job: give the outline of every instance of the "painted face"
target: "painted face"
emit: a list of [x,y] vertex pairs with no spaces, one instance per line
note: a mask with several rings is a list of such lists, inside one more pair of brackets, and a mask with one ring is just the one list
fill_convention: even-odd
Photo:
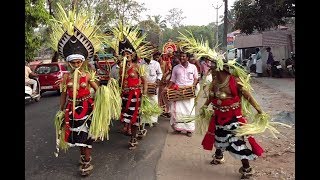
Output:
[[132,59],[132,54],[129,52],[126,51],[122,54],[124,55],[122,56],[127,58],[127,61],[131,61]]
[[81,66],[83,62],[81,59],[75,59],[69,62],[70,64],[73,68],[77,68],[81,67]]
[[184,62],[188,61],[188,59],[187,54],[181,53],[180,58],[180,62],[182,63],[186,63]]

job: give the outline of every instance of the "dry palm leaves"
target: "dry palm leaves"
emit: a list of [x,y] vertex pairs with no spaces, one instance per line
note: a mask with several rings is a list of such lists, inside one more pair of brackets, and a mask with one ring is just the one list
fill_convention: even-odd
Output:
[[265,132],[265,131],[267,128],[276,139],[278,137],[274,134],[280,134],[280,132],[275,129],[274,126],[279,125],[280,125],[291,128],[289,127],[292,127],[283,123],[277,122],[272,122],[269,115],[265,113],[261,113],[263,114],[257,114],[255,115],[252,123],[250,123],[242,124],[240,127],[235,130],[237,136],[251,135]]
[[150,57],[150,53],[151,55],[154,51],[154,48],[152,47],[150,42],[144,41],[147,36],[147,33],[141,34],[140,28],[138,26],[134,27],[129,25],[123,25],[121,22],[111,29],[113,35],[108,37],[104,39],[104,42],[111,47],[118,53],[119,47],[119,42],[124,40],[124,38],[127,38],[133,46],[139,58],[145,58]]
[[111,122],[111,120],[120,118],[121,108],[121,103],[120,88],[116,79],[111,78],[108,83],[107,86],[100,86],[97,91],[95,97],[95,107],[94,105],[92,120],[89,132],[90,136],[94,139],[99,139],[103,140],[105,138],[109,139],[109,133],[108,135],[110,129],[109,126]]
[[65,113],[61,110],[57,112],[54,119],[54,122],[56,134],[56,152],[54,152],[54,154],[57,158],[60,150],[61,149],[62,149],[66,151],[68,149],[68,145],[64,138],[65,136],[65,132],[64,119]]
[[76,9],[66,12],[61,5],[57,2],[57,11],[54,18],[50,20],[49,24],[51,28],[52,32],[50,35],[50,45],[56,52],[58,47],[58,42],[64,33],[66,32],[70,35],[73,35],[74,31],[74,27],[80,30],[90,41],[93,45],[96,52],[103,49],[103,43],[107,37],[103,34],[99,28],[97,15],[91,13],[86,9],[82,9],[76,10]]
[[142,95],[141,102],[140,110],[141,118],[141,123],[144,124],[150,124],[152,125],[151,117],[156,116],[158,116],[162,114],[163,110],[159,105],[158,102],[157,102],[150,98],[146,95]]

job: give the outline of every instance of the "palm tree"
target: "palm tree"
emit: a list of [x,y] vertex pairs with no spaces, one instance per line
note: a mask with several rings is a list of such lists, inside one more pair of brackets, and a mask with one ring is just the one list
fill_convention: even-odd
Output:
[[166,20],[161,20],[162,16],[161,18],[161,15],[154,15],[152,16],[147,17],[149,18],[149,19],[154,21],[162,30],[167,27],[166,22]]
[[148,16],[148,19],[152,21],[156,24],[157,24],[160,30],[159,33],[159,42],[158,46],[160,47],[162,44],[163,36],[163,32],[166,27],[167,27],[166,22],[166,20],[160,20],[162,19],[161,15],[154,15],[152,16]]

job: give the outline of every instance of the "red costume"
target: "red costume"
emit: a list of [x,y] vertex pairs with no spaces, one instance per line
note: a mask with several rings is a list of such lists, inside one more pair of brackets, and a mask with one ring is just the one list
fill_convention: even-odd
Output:
[[[137,71],[137,65],[132,65],[134,66],[129,67],[125,74],[122,91],[122,104],[121,119],[119,119],[123,122],[129,123],[133,125],[137,125],[138,126],[140,122],[139,111],[141,100],[141,84],[139,75]],[[120,71],[120,76],[122,73],[120,69]]]
[[[252,150],[246,148],[242,148],[241,145],[245,145],[244,138],[239,136],[239,139],[235,139],[236,138],[232,130],[236,129],[240,125],[239,122],[246,123],[246,119],[242,116],[241,107],[241,102],[240,98],[238,94],[237,84],[234,77],[230,74],[229,87],[233,98],[228,98],[223,100],[216,97],[213,97],[211,102],[214,110],[214,114],[211,119],[207,132],[202,142],[203,148],[207,150],[212,150],[214,144],[216,148],[224,148],[240,159],[254,159],[256,155],[259,156],[262,154],[263,150],[255,141],[252,136],[249,139],[249,143],[251,144]],[[229,146],[224,146],[223,143],[229,143]],[[234,138],[232,141],[231,138]]]
[[[80,75],[78,83],[78,88],[76,97],[76,101],[75,110],[73,116],[73,79],[71,79],[69,75],[67,76],[66,83],[68,99],[66,107],[65,116],[66,129],[65,132],[65,141],[69,143],[69,145],[73,146],[77,145],[78,146],[88,147],[91,148],[93,140],[88,137],[88,133],[86,130],[85,126],[90,127],[91,119],[87,119],[87,116],[92,112],[93,108],[93,99],[90,95],[90,91],[87,86],[87,77],[85,73],[82,75],[84,76]],[[84,127],[78,130],[76,130],[80,127]]]

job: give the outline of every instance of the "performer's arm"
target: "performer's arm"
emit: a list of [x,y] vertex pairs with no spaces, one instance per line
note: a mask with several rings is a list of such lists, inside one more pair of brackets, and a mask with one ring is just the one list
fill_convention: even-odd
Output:
[[159,83],[163,76],[163,74],[159,63],[157,63],[157,70],[156,68],[157,77],[156,82]]
[[90,86],[91,86],[96,92],[99,87],[96,83],[93,76],[92,78],[88,73],[87,76],[88,77]]
[[[261,113],[263,112],[260,106],[251,94],[251,93],[246,90],[238,83],[238,88],[240,92],[249,102],[256,110],[259,114],[263,114]],[[238,82],[240,82],[240,80],[238,79],[235,80]]]
[[171,87],[174,83],[175,81],[176,83],[176,77],[175,68],[173,68],[171,73],[171,77],[169,82],[167,86],[166,85],[166,89],[167,87]]
[[142,76],[141,79],[143,86],[143,94],[146,95],[147,93],[147,82],[144,76]]
[[204,102],[204,106],[208,106],[212,100],[213,96],[213,95],[214,94],[210,93],[214,91],[213,85],[212,83],[210,87],[211,87],[209,90],[209,95],[205,103]]
[[194,80],[193,85],[196,86],[198,82],[198,77],[199,79],[198,75],[198,71],[196,67],[195,66],[193,74],[194,78]]
[[175,82],[169,81],[168,86],[167,84],[166,89],[167,87],[171,87],[174,83]]

